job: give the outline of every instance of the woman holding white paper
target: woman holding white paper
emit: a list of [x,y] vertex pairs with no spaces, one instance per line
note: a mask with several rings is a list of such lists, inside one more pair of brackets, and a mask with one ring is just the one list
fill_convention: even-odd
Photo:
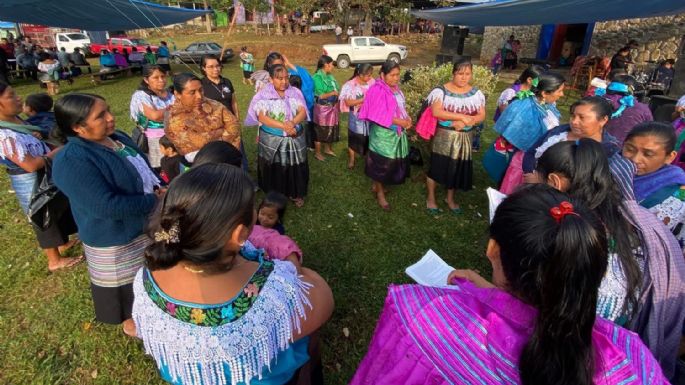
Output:
[[[391,286],[371,346],[350,384],[494,384],[551,385],[563,384],[586,385],[614,385],[629,381],[639,384],[668,384],[657,362],[636,335],[596,315],[597,291],[607,266],[608,240],[602,222],[591,212],[564,194],[544,185],[526,186],[504,200],[497,210],[491,226],[487,254],[493,270],[492,283],[472,271],[457,270],[451,276],[454,289],[409,285]],[[621,370],[612,370],[617,363],[621,363]]]

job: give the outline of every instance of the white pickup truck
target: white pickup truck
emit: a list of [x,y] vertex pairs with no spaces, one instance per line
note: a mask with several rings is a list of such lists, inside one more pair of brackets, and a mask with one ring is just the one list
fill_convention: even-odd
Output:
[[349,44],[329,44],[323,46],[323,53],[333,58],[339,68],[348,68],[350,64],[367,63],[382,63],[389,59],[399,63],[408,57],[408,50],[405,46],[393,44],[388,44],[375,37],[363,36],[353,36]]

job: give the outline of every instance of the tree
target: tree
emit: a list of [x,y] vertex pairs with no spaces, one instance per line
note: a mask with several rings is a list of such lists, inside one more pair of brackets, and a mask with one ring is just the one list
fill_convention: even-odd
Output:
[[241,0],[241,2],[245,8],[251,10],[253,15],[253,22],[255,34],[258,34],[258,17],[260,24],[262,20],[260,13],[262,14],[271,10],[271,6],[268,0]]

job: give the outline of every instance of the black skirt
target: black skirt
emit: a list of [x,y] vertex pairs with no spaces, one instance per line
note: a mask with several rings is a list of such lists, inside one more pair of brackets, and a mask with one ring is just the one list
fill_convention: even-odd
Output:
[[96,321],[109,324],[119,324],[128,319],[132,318],[132,308],[134,299],[133,288],[133,283],[115,287],[104,287],[95,285],[91,283],[91,289],[96,317]]
[[369,143],[369,135],[358,134],[348,130],[348,147],[356,153],[361,155],[365,155],[368,153]]
[[73,234],[77,233],[77,227],[73,218],[68,199],[64,194],[60,193],[55,196],[49,203],[50,214],[52,218],[50,224],[47,228],[43,229],[33,225],[33,229],[39,244],[42,249],[56,248],[65,244],[69,241],[69,236]]

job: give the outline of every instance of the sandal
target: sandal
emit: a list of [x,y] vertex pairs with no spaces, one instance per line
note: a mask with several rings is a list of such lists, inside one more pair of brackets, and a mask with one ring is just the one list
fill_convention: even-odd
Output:
[[337,157],[337,154],[333,152],[325,152],[323,153],[332,157]]
[[444,211],[439,208],[428,208],[427,206],[426,211],[429,215],[434,215],[432,216],[438,215]]
[[75,237],[75,238],[69,241],[65,244],[61,246],[57,247],[60,254],[62,254],[81,243],[81,240],[77,237]]
[[68,258],[62,258],[68,260],[60,266],[55,268],[52,268],[48,267],[48,269],[50,273],[54,273],[60,270],[67,269],[75,266],[80,263],[84,260],[84,256],[82,255],[80,256]]
[[304,206],[305,201],[304,203],[304,199],[300,198],[294,198],[292,200],[295,206],[299,208]]
[[315,158],[316,159],[322,162],[326,161],[325,160],[325,157],[321,156],[323,155],[318,154],[314,156]]
[[455,215],[460,215],[464,212],[463,211],[460,207],[455,207],[457,208],[451,208],[450,211]]

